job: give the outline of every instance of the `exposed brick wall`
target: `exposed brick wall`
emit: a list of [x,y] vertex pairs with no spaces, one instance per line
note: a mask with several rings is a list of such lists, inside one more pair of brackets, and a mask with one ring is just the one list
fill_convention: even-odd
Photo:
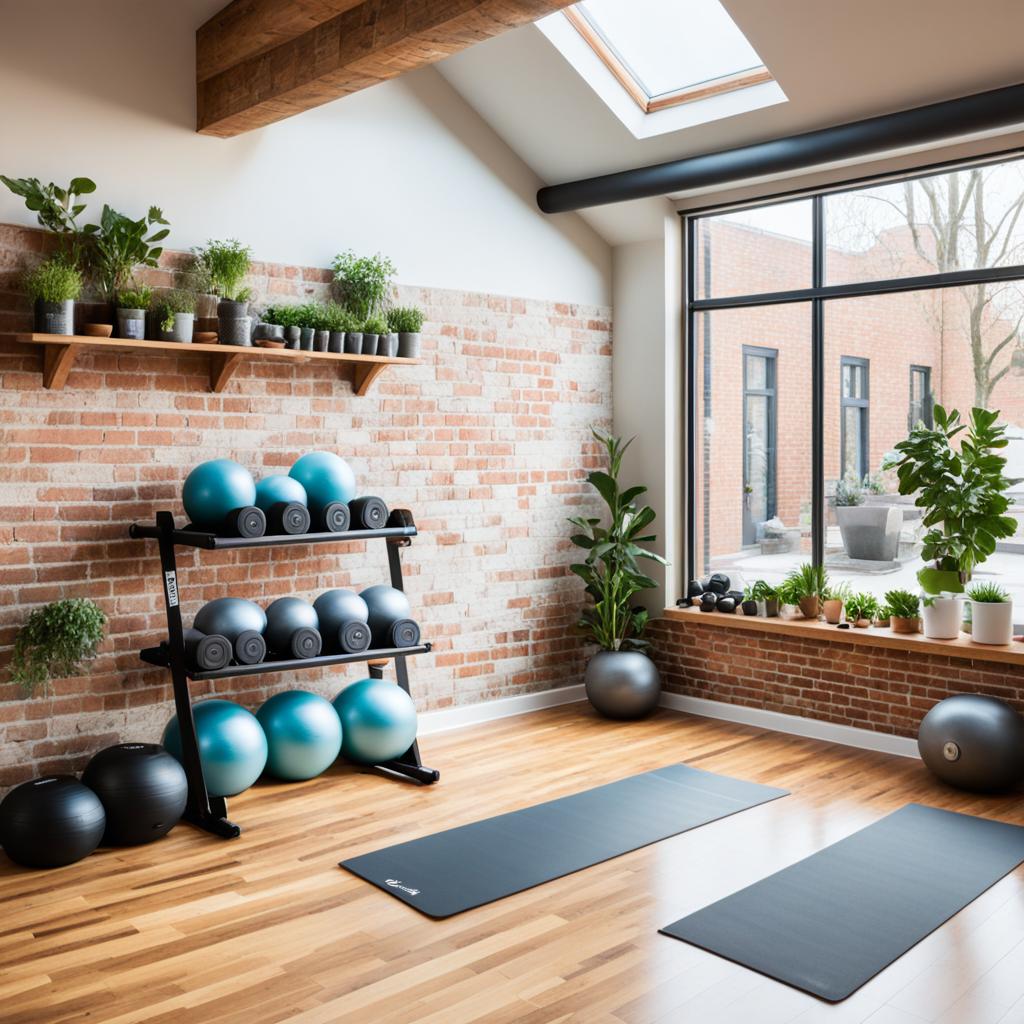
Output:
[[[208,392],[207,359],[199,354],[92,354],[82,356],[62,392],[42,389],[38,352],[0,337],[0,786],[9,786],[37,772],[79,768],[93,751],[120,738],[156,739],[171,712],[167,674],[141,665],[136,652],[162,635],[163,611],[155,544],[127,539],[127,525],[168,507],[180,515],[180,485],[191,465],[212,457],[234,457],[258,475],[284,470],[306,449],[331,448],[352,462],[362,491],[412,509],[422,533],[402,555],[408,592],[434,653],[411,660],[414,694],[421,710],[474,702],[576,682],[584,656],[573,628],[582,592],[566,568],[570,560],[565,518],[591,501],[583,476],[600,461],[589,428],[610,425],[610,310],[451,291],[401,288],[400,299],[426,309],[423,366],[388,370],[361,399],[333,366],[260,361],[240,370],[220,396]],[[183,611],[187,622],[203,602],[228,593],[266,602],[288,593],[309,598],[333,586],[364,586],[388,580],[385,550],[378,542],[358,547],[262,549],[247,553],[181,551]],[[69,595],[95,599],[110,617],[109,636],[87,676],[57,682],[54,696],[25,701],[6,678],[15,630],[33,607]],[[26,301],[15,290],[16,271],[26,256],[45,246],[41,232],[0,225],[0,331],[31,329]],[[345,679],[359,678],[361,665],[326,671],[194,685],[195,697],[216,693],[253,706],[280,687],[303,687],[333,696]],[[259,294],[297,298],[324,293],[329,275],[323,269],[260,264],[251,280]],[[181,256],[170,252],[150,283],[168,283]]]
[[831,641],[825,642],[731,628],[717,624],[659,619],[652,623],[649,635],[666,691],[904,736],[915,737],[922,717],[936,702],[954,694],[980,692],[1006,700],[1024,712],[1024,667],[920,654]]

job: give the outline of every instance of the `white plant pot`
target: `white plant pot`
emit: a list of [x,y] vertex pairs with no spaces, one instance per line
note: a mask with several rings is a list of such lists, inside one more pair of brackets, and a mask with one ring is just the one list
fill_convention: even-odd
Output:
[[962,616],[961,597],[934,597],[929,600],[926,594],[922,604],[922,626],[924,637],[931,639],[955,639],[959,636]]
[[1013,602],[1001,602],[995,603],[971,601],[972,619],[972,638],[976,643],[994,645],[1010,645],[1013,637]]

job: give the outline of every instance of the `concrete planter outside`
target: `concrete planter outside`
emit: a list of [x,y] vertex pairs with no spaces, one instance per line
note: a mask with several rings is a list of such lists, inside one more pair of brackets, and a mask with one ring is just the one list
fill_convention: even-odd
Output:
[[846,553],[852,559],[876,561],[895,561],[898,555],[900,534],[903,517],[903,509],[893,506],[883,506],[862,505],[858,506],[838,506],[834,509]]

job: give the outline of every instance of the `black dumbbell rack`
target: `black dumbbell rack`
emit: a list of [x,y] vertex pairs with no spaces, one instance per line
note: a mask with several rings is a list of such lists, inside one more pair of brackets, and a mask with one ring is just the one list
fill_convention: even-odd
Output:
[[[225,798],[208,794],[201,764],[188,682],[321,667],[352,662],[368,662],[371,677],[383,678],[382,661],[394,660],[397,684],[410,693],[406,657],[431,651],[430,643],[404,648],[372,649],[356,654],[326,655],[304,660],[270,660],[254,665],[231,665],[219,670],[190,670],[184,646],[175,548],[190,547],[206,550],[242,549],[271,546],[310,545],[382,539],[386,541],[391,583],[396,589],[403,590],[400,549],[409,545],[418,532],[409,510],[393,509],[384,528],[336,533],[266,536],[255,538],[223,537],[189,528],[177,529],[171,511],[157,512],[155,525],[133,523],[128,530],[131,537],[158,540],[168,631],[167,643],[140,651],[142,661],[170,669],[189,793],[184,817],[195,825],[222,838],[236,838],[242,829],[228,819]],[[438,781],[440,772],[422,765],[416,740],[400,758],[373,766],[427,784]]]

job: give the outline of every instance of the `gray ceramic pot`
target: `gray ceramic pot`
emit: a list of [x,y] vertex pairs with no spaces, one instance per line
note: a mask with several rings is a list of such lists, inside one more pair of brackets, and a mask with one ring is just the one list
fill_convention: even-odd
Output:
[[314,340],[314,347],[315,351],[322,352],[328,351],[330,340],[330,332],[327,330],[316,330]]
[[75,300],[69,300],[58,302],[49,302],[39,299],[35,301],[34,311],[36,332],[68,336],[74,334],[74,322]]
[[125,339],[144,340],[146,332],[146,311],[142,309],[134,309],[118,308],[116,312],[118,333],[118,337]]
[[387,357],[396,357],[398,349],[398,337],[397,333],[390,333],[379,336],[378,345],[378,354]]
[[359,332],[346,332],[345,337],[344,352],[350,354],[360,354],[362,350],[362,341],[363,335]]
[[220,344],[239,346],[251,346],[251,317],[247,316],[239,317],[218,317],[218,335]]
[[421,342],[421,333],[414,333],[404,332],[398,334],[398,356],[404,358],[418,358],[420,354]]
[[378,334],[362,333],[362,354],[372,355],[376,355],[378,350],[378,342],[379,338]]
[[171,330],[159,329],[159,340],[185,343],[189,343],[193,340],[194,313],[173,313],[174,323]]
[[284,338],[286,343],[286,347],[290,349],[296,349],[300,348],[301,331],[299,327],[295,326],[289,326],[284,329]]
[[332,353],[340,353],[344,350],[345,336],[345,332],[339,331],[330,331],[328,351]]
[[300,330],[300,349],[310,351],[313,349],[313,345],[315,332],[313,328],[303,327]]
[[607,717],[618,719],[638,719],[651,713],[657,706],[661,691],[661,682],[657,667],[646,655],[635,651],[601,651],[590,660],[586,668],[584,680],[587,697],[598,712]]

